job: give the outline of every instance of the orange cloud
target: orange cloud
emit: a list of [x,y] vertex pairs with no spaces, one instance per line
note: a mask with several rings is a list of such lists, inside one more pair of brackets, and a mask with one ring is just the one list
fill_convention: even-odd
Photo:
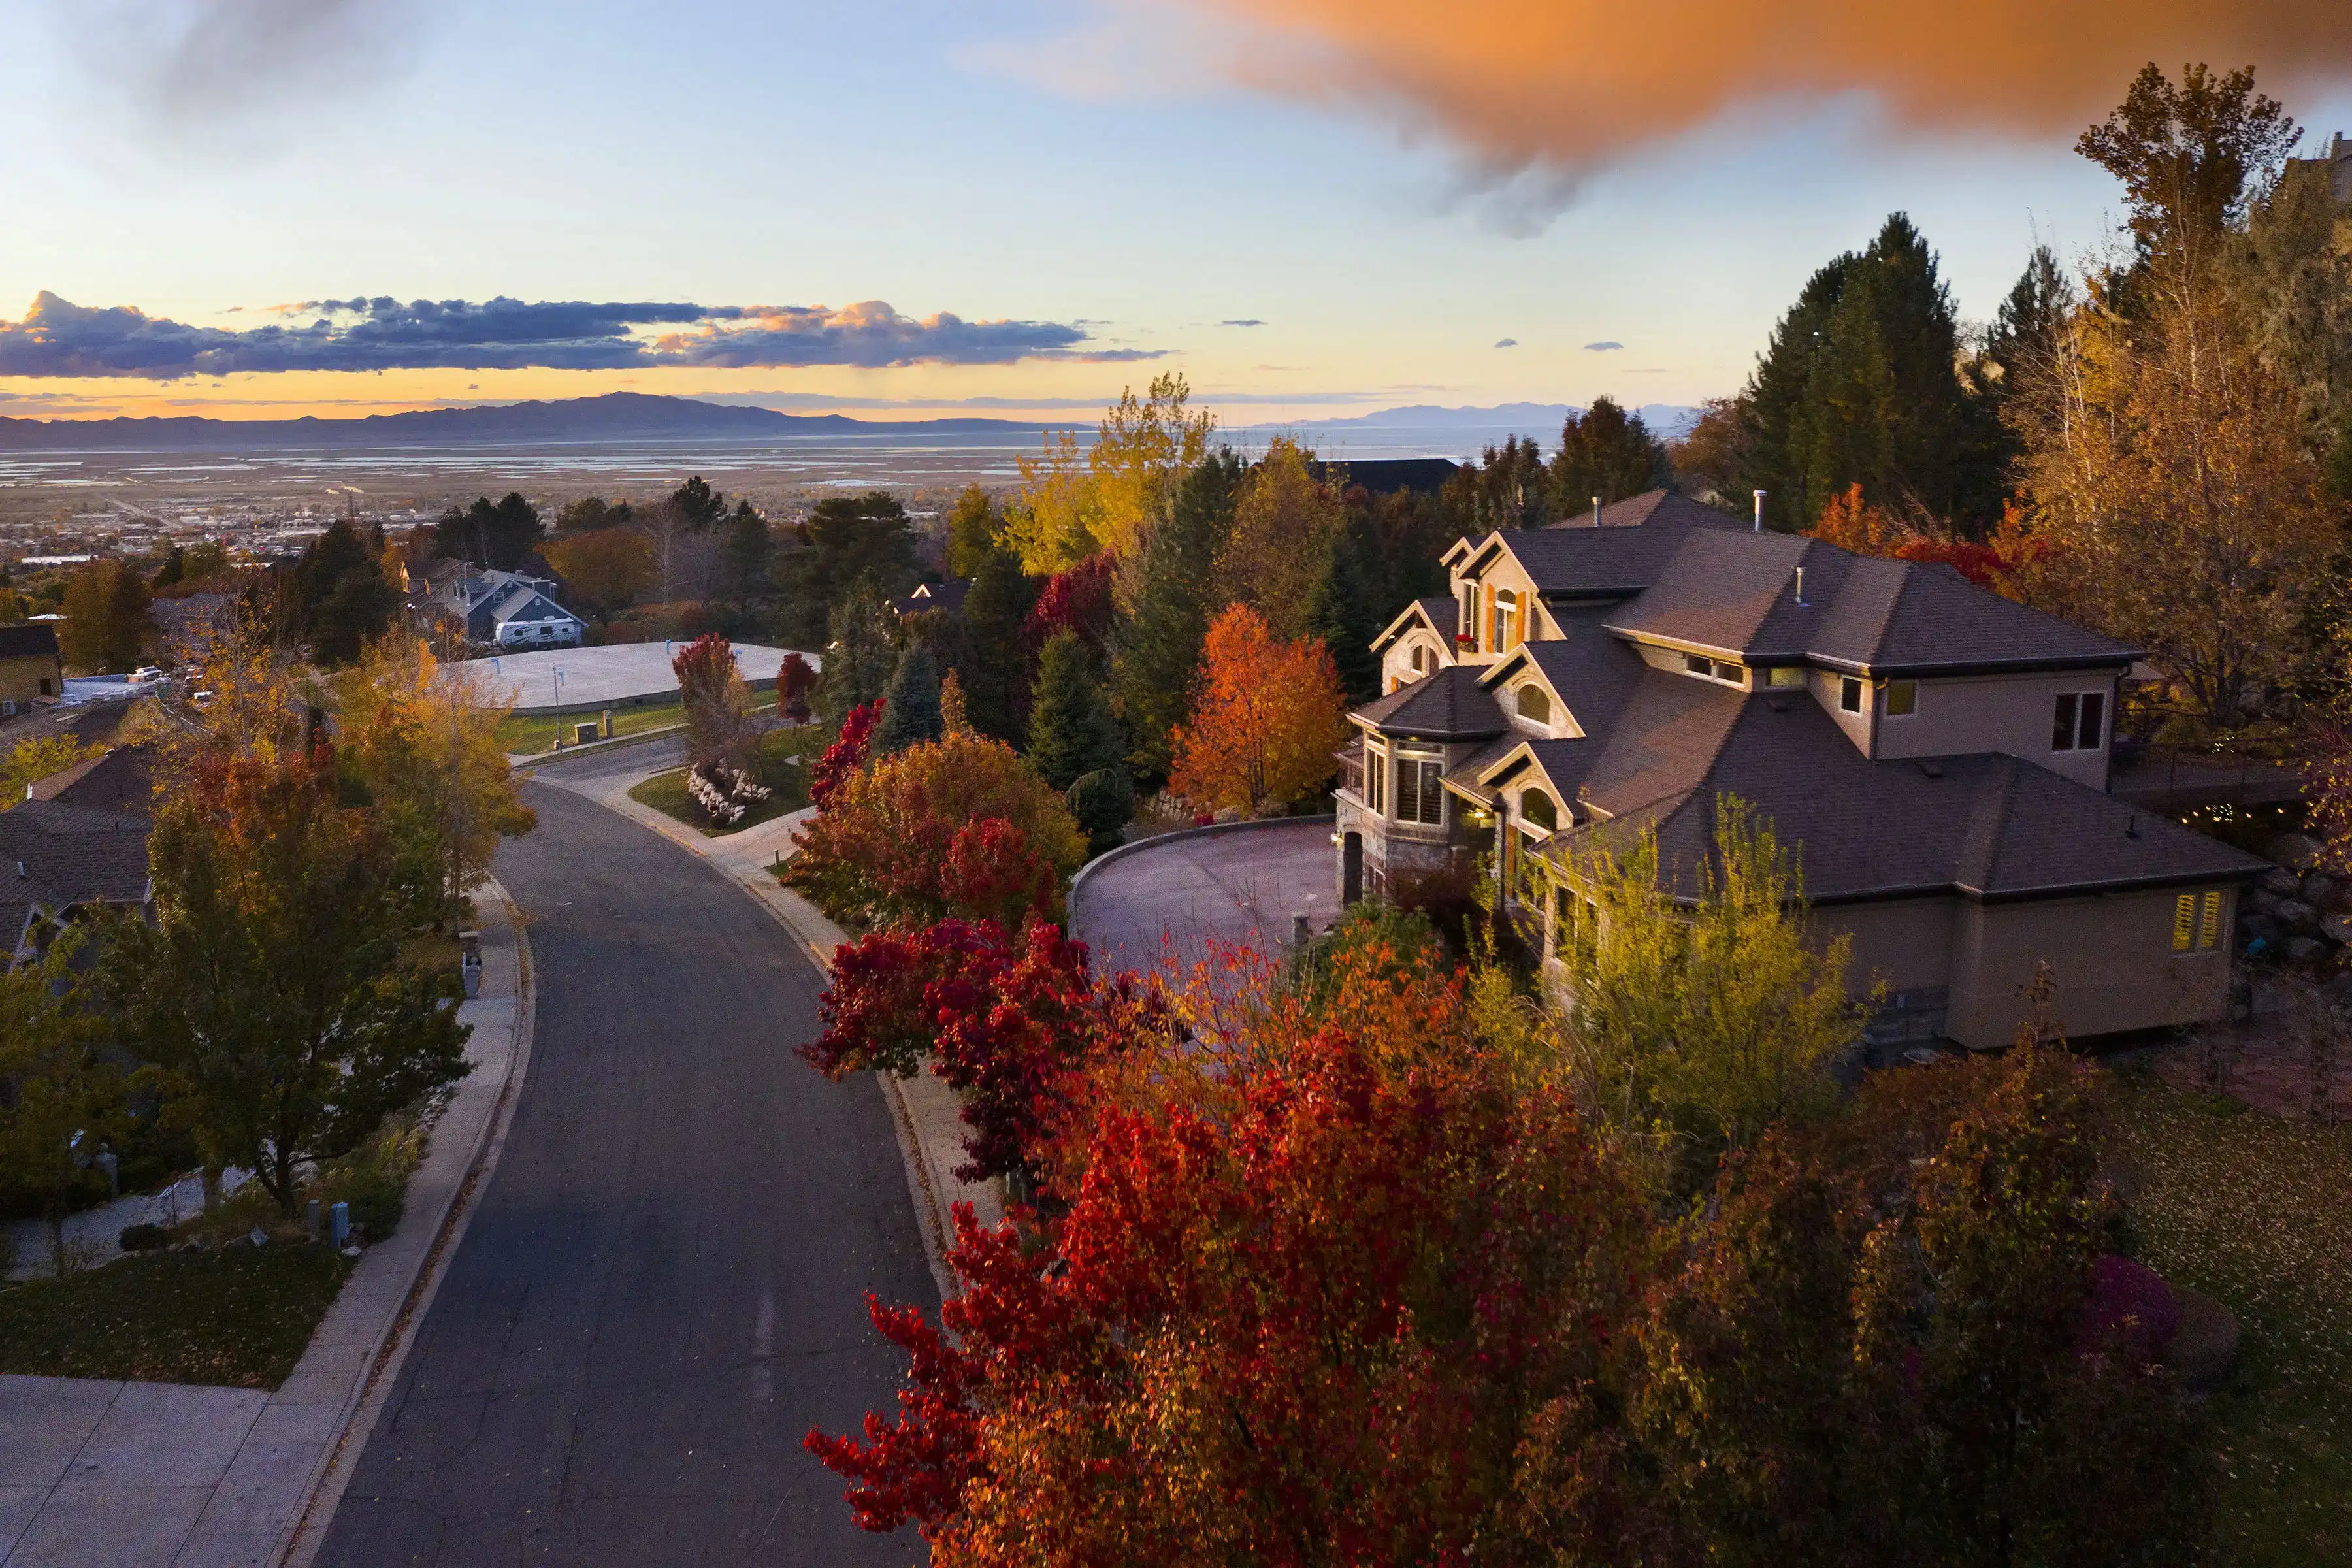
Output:
[[2175,73],[2185,60],[2257,65],[2271,84],[2345,73],[2352,56],[2345,0],[1975,0],[1958,7],[1909,0],[1162,0],[1191,12],[1237,20],[1253,41],[1229,57],[1229,69],[1246,86],[1295,99],[1369,105],[1443,134],[1493,168],[1577,168],[1703,127],[1729,110],[1868,94],[1898,128],[1928,131],[1979,131],[2038,138],[2075,132],[2118,102],[2134,71],[2152,58]]

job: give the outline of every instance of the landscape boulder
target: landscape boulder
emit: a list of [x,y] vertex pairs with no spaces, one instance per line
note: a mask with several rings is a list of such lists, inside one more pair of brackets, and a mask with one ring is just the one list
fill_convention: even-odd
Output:
[[2320,913],[2313,906],[2299,900],[2287,899],[2279,900],[2269,912],[2283,924],[2295,931],[2309,931],[2316,928]]
[[2301,884],[2296,875],[2282,867],[2274,867],[2263,873],[2258,881],[2258,898],[2266,895],[2272,899],[2290,899],[2300,897]]
[[2342,913],[2331,913],[2322,919],[2319,929],[2322,935],[2339,945],[2352,945],[2352,917]]
[[2307,834],[2287,833],[2273,837],[2265,847],[2264,856],[2277,864],[2298,872],[2314,869],[2326,847],[2320,840]]
[[2301,963],[2312,962],[2325,955],[2330,951],[2326,943],[2310,936],[2295,936],[2286,943],[2286,955],[2291,962]]
[[2327,910],[2336,906],[2341,895],[2341,887],[2336,879],[2324,873],[2313,872],[2303,877],[2297,897],[2322,910]]

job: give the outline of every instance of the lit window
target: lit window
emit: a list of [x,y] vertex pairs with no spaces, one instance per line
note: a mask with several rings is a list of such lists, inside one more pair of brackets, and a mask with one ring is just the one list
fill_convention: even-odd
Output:
[[2051,747],[2053,752],[2093,751],[2100,749],[2104,743],[2106,695],[2102,691],[2058,694],[2054,701]]
[[1885,713],[1892,717],[1910,716],[1916,712],[1917,688],[1916,682],[1912,680],[1890,680],[1886,686]]
[[1805,683],[1804,669],[1801,667],[1775,667],[1769,671],[1768,683],[1770,688],[1780,689],[1801,689]]
[[1844,712],[1859,714],[1864,711],[1864,684],[1858,678],[1848,676],[1841,679],[1840,707]]
[[2172,937],[2172,947],[2175,953],[2191,952],[2195,936],[2196,894],[2185,893],[2177,896]]
[[1541,687],[1529,683],[1517,688],[1517,709],[1519,716],[1533,722],[1548,724],[1550,721],[1549,696]]
[[2204,894],[2199,942],[2200,948],[2210,949],[2220,945],[2221,930],[2224,895],[2218,889]]

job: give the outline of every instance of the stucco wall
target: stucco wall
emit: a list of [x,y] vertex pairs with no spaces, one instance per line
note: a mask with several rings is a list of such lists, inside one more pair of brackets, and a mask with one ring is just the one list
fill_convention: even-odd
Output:
[[1859,998],[1866,995],[1882,979],[1890,991],[1908,991],[1950,984],[1953,944],[1961,900],[1955,896],[1821,907],[1811,910],[1807,921],[1807,941],[1820,950],[1844,934],[1853,939],[1848,973],[1849,993]]
[[2033,979],[2037,961],[2048,961],[2056,989],[2053,1005],[2057,1021],[2069,1035],[2085,1036],[2209,1021],[2221,1017],[2227,1003],[2231,960],[2228,938],[2235,910],[2225,906],[2220,947],[2175,954],[2172,942],[2176,895],[2187,889],[2161,889],[2149,891],[1960,907],[1953,962],[1948,1027],[1952,1038],[1977,1049],[2008,1045],[2028,1012],[2020,992]]
[[[2059,693],[2098,691],[2105,695],[2105,731],[2111,732],[2115,694],[2113,675],[2076,673],[1921,680],[1914,715],[1881,717],[1877,728],[1877,756],[1892,758],[1992,752],[2019,756],[2095,789],[2105,790],[2107,782],[2108,734],[2096,751],[2053,752],[2051,747],[2054,700]],[[1883,690],[1873,695],[1883,703]]]
[[[1383,651],[1381,668],[1381,690],[1385,693],[1423,678],[1454,662],[1450,641],[1443,641],[1427,630],[1419,626],[1399,637]],[[1412,654],[1416,648],[1424,654],[1424,668],[1416,672],[1412,666]]]

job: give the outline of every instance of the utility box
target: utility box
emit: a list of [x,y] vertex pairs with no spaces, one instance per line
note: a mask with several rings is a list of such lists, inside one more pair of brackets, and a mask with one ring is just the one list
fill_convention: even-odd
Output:
[[606,708],[601,714],[602,738],[611,739],[614,734],[612,710]]
[[597,721],[578,721],[574,726],[574,742],[582,744],[592,742],[599,739],[599,726]]

